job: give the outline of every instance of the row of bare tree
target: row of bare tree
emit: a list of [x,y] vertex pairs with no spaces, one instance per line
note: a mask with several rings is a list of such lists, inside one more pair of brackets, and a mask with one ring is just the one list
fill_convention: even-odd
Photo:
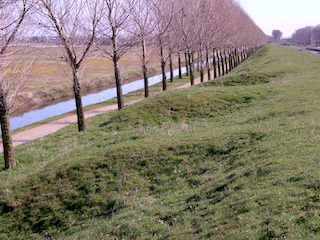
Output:
[[309,26],[302,28],[298,29],[293,33],[292,37],[293,41],[299,44],[306,45],[315,45],[319,46],[320,44],[320,25],[316,25],[318,26]]
[[20,36],[33,36],[37,35],[48,36],[58,36],[58,45],[61,49],[60,61],[64,61],[68,63],[73,82],[73,87],[78,119],[78,131],[86,131],[81,95],[81,88],[79,71],[86,63],[86,59],[92,54],[98,54],[109,58],[113,61],[119,111],[124,105],[122,94],[122,81],[119,69],[119,60],[129,51],[132,46],[139,46],[141,50],[137,53],[140,57],[145,85],[145,97],[149,97],[148,82],[148,66],[150,49],[157,49],[161,63],[161,68],[163,75],[162,83],[163,91],[167,89],[166,69],[169,64],[171,75],[170,80],[173,81],[173,55],[178,56],[180,79],[183,57],[191,84],[194,85],[195,65],[200,72],[202,82],[206,67],[210,79],[225,74],[251,54],[254,50],[267,42],[267,37],[254,23],[234,0],[183,0],[179,1],[171,0],[1,0],[0,5],[0,45],[0,118],[4,151],[5,168],[15,167],[17,161],[14,155],[10,131],[9,117],[17,94],[25,82],[24,73],[31,67],[21,64],[13,69],[12,59],[15,52],[28,50],[28,46],[24,48],[13,43]]

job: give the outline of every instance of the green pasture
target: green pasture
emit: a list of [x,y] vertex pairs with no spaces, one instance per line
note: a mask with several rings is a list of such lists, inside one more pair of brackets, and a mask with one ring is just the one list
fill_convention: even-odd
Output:
[[43,139],[16,147],[16,154],[19,161],[18,167],[10,170],[0,170],[0,239],[229,239],[262,239],[320,239],[320,71],[319,67],[320,55],[299,51],[292,47],[272,44],[260,50],[226,76],[186,89],[177,90],[173,89],[149,98],[121,110],[94,117],[88,120],[88,131],[77,134],[77,126],[73,124]]

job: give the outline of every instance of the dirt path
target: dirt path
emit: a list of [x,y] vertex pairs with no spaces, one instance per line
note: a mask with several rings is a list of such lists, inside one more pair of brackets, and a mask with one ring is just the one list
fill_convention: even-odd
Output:
[[[28,142],[44,137],[57,131],[64,127],[68,126],[70,124],[77,122],[77,118],[76,113],[72,115],[68,116],[51,122],[45,123],[35,127],[16,133],[12,135],[13,142],[13,146],[17,146],[22,144]],[[85,112],[85,118],[89,118],[97,115],[105,113],[109,111],[118,109],[117,104],[113,104],[115,105],[111,105],[90,110]],[[131,105],[144,99],[137,100],[125,103],[125,105]],[[190,87],[190,82],[185,84],[178,87],[179,88],[186,88]],[[0,152],[3,152],[2,139],[0,141]],[[200,78],[195,79],[195,84],[200,83]]]

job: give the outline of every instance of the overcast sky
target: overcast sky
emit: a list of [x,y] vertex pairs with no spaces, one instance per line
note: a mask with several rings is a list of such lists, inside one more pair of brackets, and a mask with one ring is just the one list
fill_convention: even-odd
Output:
[[271,35],[273,29],[280,29],[283,33],[283,37],[290,37],[295,30],[307,26],[314,26],[320,24],[320,0],[237,0],[243,8],[250,16],[257,25],[263,30],[266,35]]

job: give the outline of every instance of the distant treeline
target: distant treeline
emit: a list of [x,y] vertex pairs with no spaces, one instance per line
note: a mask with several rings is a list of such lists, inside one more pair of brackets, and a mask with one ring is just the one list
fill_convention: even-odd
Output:
[[303,45],[313,45],[320,46],[320,25],[316,25],[318,26],[308,26],[303,28],[297,29],[293,35],[292,36],[292,41]]

